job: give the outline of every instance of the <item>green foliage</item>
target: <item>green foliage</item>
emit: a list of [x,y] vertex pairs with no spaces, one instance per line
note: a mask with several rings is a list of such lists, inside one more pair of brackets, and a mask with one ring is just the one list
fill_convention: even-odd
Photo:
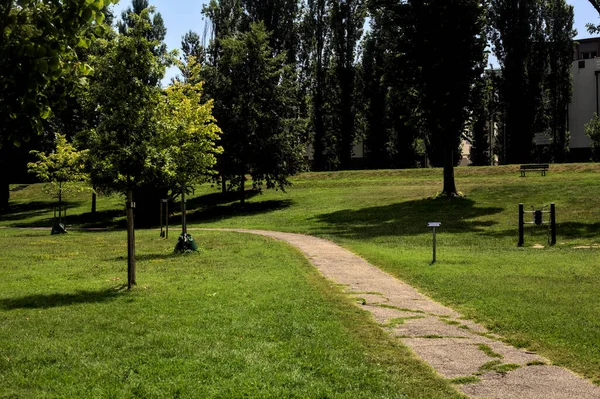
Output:
[[175,82],[164,90],[166,95],[160,104],[161,112],[160,133],[155,139],[153,147],[156,152],[150,165],[158,169],[157,171],[162,177],[162,181],[173,187],[189,186],[207,179],[215,172],[216,154],[222,153],[222,148],[216,145],[221,132],[212,113],[213,101],[202,103],[203,84],[199,81],[200,66],[192,56],[186,65],[189,75],[188,82]]
[[507,135],[499,141],[506,146],[499,153],[507,158],[500,161],[506,164],[530,162],[533,152],[533,138],[535,133],[549,132],[553,139],[552,156],[558,163],[566,158],[568,143],[566,108],[571,100],[572,88],[570,69],[573,55],[572,42],[576,32],[573,28],[573,8],[564,0],[535,0],[524,2],[513,0],[491,0],[490,4],[490,22],[491,40],[494,46],[494,51],[502,70],[500,90],[500,96],[505,109],[504,126]]
[[102,0],[61,3],[47,0],[33,0],[24,2],[4,1],[0,5],[0,97],[0,135],[3,145],[18,144],[29,139],[31,133],[40,133],[43,129],[42,122],[52,116],[52,110],[62,98],[54,98],[49,94],[53,87],[68,80],[66,87],[72,87],[80,83],[80,78],[88,75],[91,71],[87,65],[78,60],[76,52],[78,48],[88,48],[96,36],[102,35],[105,29],[103,25],[105,8],[117,0]]
[[590,146],[592,150],[592,160],[596,162],[600,162],[600,119],[597,113],[594,113],[594,117],[584,127],[586,135],[590,138],[591,141]]
[[548,60],[544,84],[545,94],[545,121],[552,139],[552,157],[554,162],[565,162],[569,149],[568,114],[567,109],[572,99],[573,88],[571,70],[573,58],[573,41],[577,33],[574,29],[574,7],[563,0],[546,0],[542,11],[545,24],[545,40],[547,44],[546,49]]
[[332,78],[334,98],[332,100],[333,112],[337,122],[334,128],[336,140],[336,147],[341,169],[352,169],[351,164],[353,149],[357,136],[357,122],[356,118],[357,104],[355,91],[356,79],[356,72],[355,63],[358,43],[362,35],[367,12],[365,0],[341,0],[332,1],[330,7],[331,38],[333,73]]
[[37,157],[38,161],[28,164],[29,172],[35,174],[39,180],[49,183],[44,188],[45,192],[58,199],[60,205],[65,195],[82,191],[84,186],[72,183],[87,181],[88,175],[85,170],[85,160],[88,150],[78,151],[72,144],[67,141],[65,135],[57,134],[55,140],[55,150],[49,154],[45,154],[38,151],[32,151],[31,154]]
[[151,177],[148,162],[153,140],[158,133],[159,114],[158,110],[161,99],[161,89],[158,85],[165,72],[167,53],[155,54],[156,47],[160,47],[157,41],[148,39],[153,28],[149,17],[155,11],[151,8],[143,11],[139,14],[129,13],[131,23],[126,34],[119,35],[112,41],[103,40],[98,54],[90,58],[95,70],[94,78],[90,87],[90,103],[96,106],[96,111],[99,115],[98,124],[90,133],[87,139],[93,166],[92,175],[102,185],[113,190],[124,191],[128,176],[132,185],[139,185]]
[[292,69],[284,65],[284,54],[272,57],[272,50],[268,45],[269,36],[262,23],[250,24],[250,30],[220,40],[221,53],[218,65],[206,67],[208,81],[214,78],[212,89],[209,94],[215,98],[215,115],[224,134],[221,142],[224,152],[219,158],[219,171],[223,179],[230,179],[233,186],[243,190],[246,173],[252,176],[254,189],[260,189],[264,183],[268,189],[275,188],[284,190],[289,184],[288,177],[302,170],[304,146],[300,139],[304,122],[298,115],[295,93],[297,88]]

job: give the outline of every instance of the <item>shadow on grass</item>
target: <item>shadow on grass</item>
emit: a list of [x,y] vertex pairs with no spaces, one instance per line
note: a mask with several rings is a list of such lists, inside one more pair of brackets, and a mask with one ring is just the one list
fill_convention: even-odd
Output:
[[[272,200],[252,202],[247,202],[243,205],[238,202],[226,203],[224,198],[220,203],[213,195],[209,193],[210,199],[203,198],[207,196],[198,197],[198,201],[191,201],[188,204],[188,210],[187,219],[188,223],[205,222],[217,221],[233,217],[255,215],[285,209],[289,207],[293,204],[293,200]],[[175,217],[173,221],[178,221]]]
[[[590,223],[568,222],[557,222],[557,235],[558,239],[600,239],[600,223]],[[530,236],[543,236],[548,234],[549,225],[535,226],[531,224],[526,224],[524,230],[525,239]],[[491,232],[487,232],[486,234],[497,238],[514,236],[516,241],[518,236],[518,226],[516,222],[513,228]]]
[[[174,242],[173,247],[173,252],[154,254],[136,254],[135,258],[137,262],[138,261],[159,260],[167,260],[189,255],[198,254],[198,252],[190,252],[178,253],[174,252],[175,244]],[[127,261],[127,255],[121,255],[115,257],[111,259],[105,259],[108,261]]]
[[52,201],[30,201],[32,202],[20,203],[11,203],[9,208],[0,213],[0,222],[11,221],[16,221],[51,213],[56,203]]
[[481,217],[493,215],[502,212],[504,208],[492,207],[482,208],[476,206],[476,202],[468,198],[430,198],[421,200],[407,201],[385,206],[365,208],[354,210],[343,210],[318,216],[314,219],[325,224],[324,232],[346,237],[357,238],[367,238],[381,236],[402,236],[422,234],[428,231],[427,222],[441,222],[444,231],[454,233],[484,232],[485,228],[497,225],[496,221],[482,221],[477,219]]
[[[194,209],[212,207],[220,205],[233,203],[235,202],[239,202],[239,192],[227,192],[224,194],[220,192],[215,192],[190,199],[186,202],[188,211]],[[260,192],[253,190],[245,190],[245,199],[247,200],[251,199],[260,194]]]
[[79,291],[75,293],[65,294],[32,295],[16,298],[9,298],[0,300],[0,309],[6,310],[21,309],[42,309],[86,303],[96,303],[105,302],[114,299],[126,290],[126,286],[117,287],[117,289],[113,288],[97,291]]

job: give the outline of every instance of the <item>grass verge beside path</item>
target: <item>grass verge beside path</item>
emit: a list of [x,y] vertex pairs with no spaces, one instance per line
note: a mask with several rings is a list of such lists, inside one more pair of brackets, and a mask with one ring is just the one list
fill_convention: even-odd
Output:
[[131,293],[123,289],[126,261],[125,232],[73,232],[60,236],[49,236],[48,231],[0,229],[0,397],[82,397],[105,398],[137,397],[152,398],[179,397],[199,398],[274,397],[405,398],[461,398],[448,383],[434,376],[431,371],[377,327],[367,314],[352,304],[349,299],[317,273],[300,254],[282,243],[260,237],[225,232],[193,232],[202,249],[200,253],[177,256],[172,255],[173,243],[157,238],[155,231],[138,231],[138,286]]
[[[188,202],[190,227],[250,228],[305,233],[331,239],[418,288],[437,300],[456,309],[481,322],[516,345],[534,349],[554,361],[600,384],[600,194],[600,164],[552,165],[546,177],[534,172],[521,177],[517,166],[456,168],[456,185],[466,197],[450,200],[432,198],[442,187],[442,169],[398,170],[308,173],[297,176],[287,194],[269,191],[251,197],[243,209],[232,196],[223,198],[214,188],[200,187]],[[43,197],[37,184],[11,194],[17,210],[0,217],[0,225],[47,225],[51,215],[38,203]],[[517,248],[518,203],[524,203],[526,211],[552,203],[557,204],[558,242],[554,248],[548,247],[547,228],[528,225],[525,229],[525,248]],[[426,226],[429,221],[440,221],[442,225],[438,232],[438,262],[431,267],[431,231]],[[98,203],[111,225],[120,222],[110,214],[115,211],[120,215],[115,198],[101,198]],[[89,200],[83,197],[75,201],[70,222],[77,223],[83,219],[76,212],[88,212]],[[171,221],[178,223],[178,214]],[[535,244],[545,248],[532,249]]]

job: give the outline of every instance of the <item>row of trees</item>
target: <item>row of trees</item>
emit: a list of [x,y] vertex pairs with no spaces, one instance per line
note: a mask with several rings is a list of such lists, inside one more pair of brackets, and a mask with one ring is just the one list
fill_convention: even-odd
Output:
[[[31,125],[52,148],[48,155],[40,151],[32,152],[39,159],[28,166],[39,178],[49,181],[60,202],[69,182],[87,178],[98,191],[123,193],[126,197],[128,236],[128,287],[136,284],[134,208],[156,207],[152,196],[144,196],[147,192],[157,193],[161,197],[183,195],[194,184],[210,178],[221,148],[216,145],[221,132],[212,115],[212,102],[202,100],[202,84],[199,79],[200,67],[191,57],[185,67],[189,71],[190,81],[174,83],[164,90],[160,85],[167,66],[174,61],[174,54],[168,53],[163,42],[165,31],[161,16],[144,0],[134,0],[131,8],[125,11],[116,32],[106,20],[106,15],[111,16],[106,4],[99,0],[94,4],[96,16],[80,26],[80,30],[94,32],[93,36],[84,36],[69,58],[58,55],[58,62],[41,52],[36,65],[42,65],[42,74],[64,68],[64,72],[54,74],[37,88],[37,104],[50,93],[58,97],[59,102],[44,106],[37,112],[15,110],[8,118],[26,120],[31,117]],[[3,149],[27,141],[28,128],[21,126],[3,135]],[[9,15],[19,16],[27,11],[27,4],[33,4],[30,12],[35,15],[35,9],[52,8],[56,2],[10,3]],[[74,87],[70,90],[61,89],[62,79]],[[15,57],[29,57],[26,49]],[[19,85],[28,85],[22,80],[15,89],[22,89]],[[71,142],[75,142],[81,151],[76,150]],[[62,8],[56,6],[55,13]]]
[[[253,104],[260,110],[261,71],[243,65],[241,72],[252,71],[255,87],[239,77],[232,53],[242,52],[249,36],[265,45],[263,53],[246,51],[279,68],[279,81],[287,90],[267,105],[267,109],[283,101],[288,109],[276,111],[289,122],[287,143],[294,137],[311,145],[313,170],[346,169],[358,166],[352,160],[353,145],[360,139],[364,140],[366,168],[418,167],[425,153],[433,166],[445,166],[447,186],[443,192],[456,194],[451,183],[451,167],[461,160],[461,139],[469,139],[473,145],[471,161],[479,165],[490,164],[495,153],[501,163],[522,163],[532,160],[534,133],[547,132],[552,138],[552,160],[565,161],[568,148],[567,106],[571,99],[570,69],[573,51],[573,8],[563,0],[492,0],[488,2],[459,0],[444,3],[422,0],[395,2],[380,0],[277,0],[273,1],[213,0],[203,9],[210,24],[203,38],[191,31],[183,38],[182,47],[186,56],[193,55],[202,61],[207,96],[215,100],[215,114],[226,134],[219,170],[223,189],[241,187],[244,170],[235,163],[250,164],[239,157],[245,149],[234,150],[250,129],[239,124],[248,110],[235,104]],[[486,43],[490,43],[500,65],[500,72],[484,74],[487,58]],[[296,156],[300,147],[288,147],[283,157],[294,162],[286,172],[293,173],[299,166]],[[284,179],[267,179],[268,185],[285,186]],[[496,126],[501,135],[490,141],[490,126]],[[261,170],[261,165],[254,164],[247,170]],[[257,130],[265,132],[272,121]]]

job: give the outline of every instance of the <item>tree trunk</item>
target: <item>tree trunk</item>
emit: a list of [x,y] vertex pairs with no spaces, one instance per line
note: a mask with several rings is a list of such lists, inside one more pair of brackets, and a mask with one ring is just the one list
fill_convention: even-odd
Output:
[[181,186],[181,198],[182,222],[182,235],[184,235],[184,238],[187,233],[186,209],[186,208],[185,187],[183,183]]
[[1,173],[3,177],[0,177],[0,210],[6,210],[9,208],[10,190],[9,183],[8,179],[3,175],[6,173]]
[[353,110],[354,96],[354,76],[353,71],[348,68],[343,68],[340,74],[341,95],[342,101],[340,112],[341,122],[341,136],[339,154],[341,165],[341,169],[348,170],[352,168],[352,159],[355,123]]
[[91,213],[94,214],[95,214],[97,209],[97,198],[96,189],[97,189],[96,185],[93,185],[92,190],[92,196]]
[[0,144],[0,210],[5,210],[9,208],[10,190],[9,184],[10,184],[8,171],[10,170],[8,167],[8,163],[6,160],[6,155],[7,151]]
[[135,239],[134,216],[134,211],[135,205],[133,195],[133,189],[130,182],[130,178],[128,176],[127,195],[127,227],[128,249],[128,289],[131,289],[132,285],[136,285],[136,271],[135,248]]
[[224,176],[222,176],[221,179],[221,187],[222,193],[224,196],[227,192],[227,182]]
[[62,195],[61,191],[62,191],[60,187],[61,183],[59,183],[58,203],[58,223],[62,223]]
[[245,203],[245,173],[242,173],[240,177],[241,181],[239,191],[240,189],[240,201],[241,205],[244,205]]
[[443,188],[442,195],[449,197],[455,197],[459,195],[455,185],[454,170],[454,152],[450,145],[446,145],[444,149],[444,157],[443,176]]

